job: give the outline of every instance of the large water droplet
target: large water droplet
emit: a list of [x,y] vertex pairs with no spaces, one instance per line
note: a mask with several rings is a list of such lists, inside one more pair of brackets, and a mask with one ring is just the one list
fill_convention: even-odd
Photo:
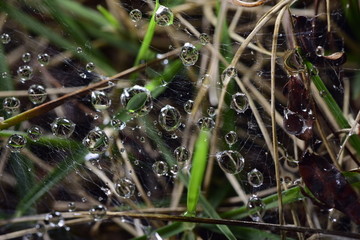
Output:
[[210,117],[214,117],[216,114],[216,109],[214,107],[210,106],[207,110],[207,112],[209,116]]
[[152,168],[154,172],[157,176],[163,176],[167,175],[169,168],[167,163],[162,161],[156,161],[152,166]]
[[99,221],[100,221],[105,217],[107,212],[107,208],[105,206],[101,205],[97,205],[95,206],[89,210],[89,214],[93,217],[94,221],[98,222]]
[[1,34],[0,39],[2,43],[2,44],[6,44],[10,43],[11,39],[10,35],[6,33],[2,33],[4,34]]
[[126,178],[120,178],[116,184],[115,183],[115,188],[116,192],[120,197],[125,198],[130,198],[134,195],[135,189],[135,184],[130,179]]
[[125,88],[120,98],[122,104],[126,109],[129,114],[135,117],[139,117],[147,115],[150,112],[153,107],[153,101],[151,96],[150,91],[143,87],[136,85],[130,88]]
[[260,171],[255,168],[248,172],[247,177],[249,183],[254,187],[260,187],[263,183],[263,175]]
[[181,165],[185,163],[185,162],[189,160],[190,156],[190,153],[187,148],[183,146],[181,146],[177,147],[174,151],[174,156],[177,161],[178,164]]
[[234,109],[237,113],[244,113],[248,108],[248,100],[245,94],[243,93],[234,93],[236,94],[232,95],[232,99],[231,101],[230,108]]
[[160,112],[158,119],[160,126],[166,130],[167,131],[174,131],[179,127],[181,122],[180,123],[181,116],[179,111],[175,108],[169,105],[167,105],[161,109]]
[[209,43],[210,42],[210,38],[208,34],[204,33],[201,33],[199,36],[199,40],[202,45],[205,45]]
[[31,53],[27,52],[28,53],[24,53],[22,56],[22,60],[24,63],[28,63],[31,59]]
[[208,131],[214,128],[215,124],[215,122],[212,118],[208,117],[202,117],[204,118],[200,118],[197,123],[198,127],[202,130]]
[[45,89],[44,86],[36,84],[32,85],[31,85],[28,90],[28,96],[30,101],[34,104],[41,104],[46,100],[47,94]]
[[63,227],[65,224],[65,222],[63,217],[61,213],[56,211],[52,211],[45,216],[44,223],[50,226],[51,227]]
[[184,109],[186,113],[191,114],[194,103],[194,101],[192,100],[188,100],[184,105]]
[[136,23],[137,22],[141,20],[142,18],[142,12],[138,9],[134,9],[130,11],[129,15],[131,20]]
[[228,132],[225,136],[225,140],[226,142],[230,147],[237,142],[238,138],[236,132],[232,131]]
[[252,220],[257,222],[262,220],[263,215],[264,217],[265,211],[265,205],[261,198],[255,195],[252,195],[249,200],[247,204],[247,209],[248,209],[250,213],[250,218],[251,216]]
[[16,134],[14,134],[9,137],[6,147],[10,150],[10,151],[15,153],[16,152],[20,152],[20,150],[24,148],[27,142],[26,138],[24,136]]
[[174,19],[174,16],[171,10],[168,8],[164,6],[160,5],[155,14],[155,22],[160,26],[168,26],[172,24]]
[[71,136],[75,129],[76,124],[74,123],[70,120],[69,119],[60,117],[61,118],[56,118],[52,124],[51,123],[52,134],[58,137],[62,137],[67,138]]
[[284,111],[284,117],[283,121],[284,125],[284,129],[290,134],[295,135],[302,133],[304,126],[304,121],[302,117],[294,112],[291,111],[287,109],[285,110]]
[[83,145],[92,153],[102,153],[106,151],[108,147],[109,143],[109,139],[103,130],[97,129],[92,129],[83,140]]
[[110,107],[111,103],[111,100],[104,91],[93,91],[91,94],[91,102],[93,106],[96,110],[104,110]]
[[20,107],[20,102],[18,98],[14,97],[8,97],[3,100],[3,108],[8,114],[12,114],[18,111]]
[[197,61],[199,56],[199,52],[196,48],[195,46],[190,43],[185,43],[181,50],[180,54],[180,58],[184,66],[190,66],[195,65],[195,64]]
[[33,141],[38,141],[42,135],[42,129],[38,126],[34,126],[30,127],[27,131],[28,137]]
[[38,54],[37,59],[40,65],[43,66],[47,65],[49,63],[50,59],[50,55],[46,54],[48,53],[44,53],[42,54]]
[[244,159],[242,155],[239,152],[231,150],[225,150],[227,151],[218,152],[216,155],[217,160],[219,165],[224,172],[231,174],[236,174],[241,172],[244,166]]
[[23,65],[18,68],[17,73],[19,76],[22,82],[26,81],[32,78],[33,76],[33,68],[28,65]]

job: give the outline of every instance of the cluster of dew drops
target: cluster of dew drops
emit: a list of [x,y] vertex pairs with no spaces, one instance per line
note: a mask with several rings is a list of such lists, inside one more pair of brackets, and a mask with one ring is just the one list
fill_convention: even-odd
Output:
[[[153,101],[150,91],[141,86],[136,85],[125,89],[120,97],[121,104],[125,107],[128,114],[135,118],[147,115],[153,109]],[[178,163],[170,167],[165,161],[157,161],[151,166],[156,176],[167,176],[169,171],[175,175],[190,161],[191,154],[185,146],[178,146],[172,154]],[[226,150],[216,153],[216,159],[221,169],[228,174],[238,174],[243,170],[245,159],[237,150]],[[87,134],[81,143],[93,154],[101,154],[107,151],[109,144],[109,138],[104,131],[96,127]],[[166,105],[161,109],[156,122],[166,131],[173,132],[177,130],[181,124],[181,115],[178,109],[170,105]],[[19,152],[26,146],[27,140],[38,141],[44,132],[39,126],[32,126],[27,131],[27,137],[16,133],[8,138],[7,147],[13,153]],[[63,138],[69,138],[75,130],[76,124],[66,117],[58,117],[50,124],[53,135]],[[181,49],[179,57],[185,67],[194,66],[199,58],[199,49],[191,43],[186,42]],[[114,187],[117,195],[123,198],[131,198],[137,189],[131,178],[123,177],[116,182]],[[111,100],[104,91],[92,91],[91,96],[91,103],[97,111],[106,110],[111,106]],[[31,53],[27,52],[22,55],[23,64],[16,70],[21,83],[33,78],[33,68],[28,64],[32,59]],[[43,104],[47,97],[46,89],[43,85],[33,84],[28,89],[29,100],[35,105]],[[252,212],[251,218],[255,221],[260,221],[265,207],[261,198],[253,194],[246,205]],[[164,6],[160,6],[155,14],[155,21],[160,26],[170,26],[174,20],[174,16],[171,10]],[[248,108],[248,101],[246,95],[242,93],[234,93],[231,98],[230,108],[240,114],[245,112]],[[200,118],[196,123],[202,131],[210,131],[215,125],[214,117],[217,110],[213,107],[208,107],[208,116]],[[44,223],[52,227],[62,227],[66,224],[60,212],[52,211],[45,216]],[[3,108],[9,116],[19,112],[20,102],[17,97],[8,97],[3,100]],[[263,175],[259,170],[254,169],[247,173],[248,182],[254,187],[260,187],[263,182]],[[99,221],[105,217],[107,209],[102,205],[96,205],[88,211],[95,221]],[[229,148],[237,142],[238,138],[235,131],[230,131],[224,136]],[[112,127],[116,130],[124,130],[127,123],[115,117],[110,122]],[[130,19],[136,24],[142,20],[142,12],[138,9],[133,9],[129,14]],[[221,75],[221,79],[237,77],[237,69],[229,66]],[[37,54],[37,62],[42,66],[46,66],[50,60],[50,55],[46,53]],[[198,37],[200,45],[204,46],[210,42],[209,34],[201,33]],[[191,114],[194,103],[193,99],[188,101],[184,105],[185,112]],[[142,106],[136,106],[129,104],[134,96],[141,96]],[[12,40],[8,33],[3,33],[0,37],[2,44],[7,44]],[[95,63],[89,62],[85,66],[86,71],[91,72],[95,70]],[[38,234],[42,234],[45,227],[41,224],[37,224]],[[70,213],[77,208],[72,201],[69,205]],[[2,73],[3,78],[7,77],[7,73]],[[81,53],[82,49],[78,47],[77,52]]]

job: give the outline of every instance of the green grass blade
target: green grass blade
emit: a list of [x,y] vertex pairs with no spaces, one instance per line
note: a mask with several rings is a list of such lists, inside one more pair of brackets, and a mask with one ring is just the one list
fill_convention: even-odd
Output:
[[88,151],[80,144],[78,144],[78,148],[75,153],[70,156],[66,159],[65,159],[55,168],[53,172],[49,173],[47,177],[46,177],[38,184],[32,187],[21,200],[18,205],[16,209],[16,218],[22,215],[38,201],[43,195],[49,191],[58,183],[72,171],[84,162],[84,157]]
[[120,25],[119,23],[113,15],[105,8],[100,5],[98,5],[97,8],[99,11],[104,17],[113,28],[118,30],[120,29]]
[[193,156],[191,172],[190,176],[187,197],[187,211],[186,216],[195,216],[201,187],[202,185],[203,178],[207,163],[208,156],[209,144],[210,132],[201,130],[197,139],[195,146],[195,150]]
[[146,34],[142,43],[139,51],[135,61],[134,65],[138,65],[142,59],[143,60],[146,59],[147,53],[148,55],[149,48],[153,38],[156,26],[155,17],[156,10],[157,10],[159,6],[159,2],[160,1],[156,0],[156,4],[154,10],[149,24],[147,30]]

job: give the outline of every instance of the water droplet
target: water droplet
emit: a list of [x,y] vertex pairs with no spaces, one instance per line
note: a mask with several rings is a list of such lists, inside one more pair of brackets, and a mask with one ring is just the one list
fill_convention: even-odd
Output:
[[60,137],[67,138],[71,136],[75,129],[76,124],[74,123],[70,120],[66,118],[60,117],[61,118],[56,118],[54,121],[51,125],[52,132],[54,136]]
[[81,47],[77,47],[76,50],[77,53],[79,54],[83,52],[82,48]]
[[91,94],[91,102],[93,106],[96,110],[104,110],[110,107],[111,103],[111,100],[104,91],[93,91]]
[[19,76],[22,82],[24,82],[32,78],[33,76],[33,68],[28,65],[23,65],[18,68],[17,73]]
[[322,89],[319,93],[321,97],[323,97],[327,96],[327,91],[323,90]]
[[248,172],[247,177],[249,183],[254,187],[260,187],[263,183],[263,175],[260,171],[255,168]]
[[195,65],[195,64],[197,61],[199,56],[199,52],[196,48],[195,46],[190,43],[185,43],[181,50],[180,54],[180,58],[184,66],[190,66]]
[[323,57],[324,55],[324,48],[321,46],[317,46],[316,50],[315,51],[316,55],[319,57]]
[[179,171],[179,166],[175,164],[176,165],[171,166],[170,168],[170,172],[174,175],[176,175]]
[[47,94],[45,89],[44,86],[36,84],[32,85],[31,85],[28,90],[28,95],[29,99],[32,103],[36,105],[37,104],[41,104],[46,100]]
[[188,100],[184,105],[184,109],[186,113],[191,114],[194,103],[194,101],[192,100]]
[[86,70],[89,72],[93,72],[95,69],[95,64],[92,62],[88,62],[86,65]]
[[7,146],[11,152],[16,153],[16,152],[20,152],[20,150],[24,148],[27,142],[26,138],[24,136],[16,134],[14,134],[9,137],[6,147]]
[[69,202],[68,205],[68,211],[70,212],[74,212],[76,210],[76,206],[75,202]]
[[125,129],[126,125],[126,122],[123,121],[119,119],[114,118],[111,120],[111,124],[113,128],[117,130],[121,130]]
[[109,139],[103,130],[97,129],[92,129],[83,140],[82,142],[85,147],[92,153],[102,153],[106,151],[109,145]]
[[3,108],[8,114],[12,114],[18,111],[20,107],[20,102],[18,98],[14,97],[8,97],[3,100]]
[[172,24],[173,24],[174,16],[171,10],[168,8],[164,6],[160,5],[155,14],[155,22],[160,26],[168,26]]
[[261,198],[255,195],[252,195],[249,200],[247,204],[247,209],[248,209],[250,213],[250,218],[251,216],[252,220],[257,222],[262,220],[263,215],[264,217],[265,211],[265,205]]
[[87,77],[86,73],[80,73],[79,76],[84,79],[88,78]]
[[137,22],[141,20],[142,18],[142,12],[138,9],[134,9],[130,11],[129,15],[131,20],[136,23]]
[[153,107],[153,102],[152,97],[150,93],[150,91],[143,87],[136,85],[130,88],[125,88],[120,98],[122,104],[126,109],[129,114],[135,117],[139,117],[147,115],[151,110]]
[[7,78],[8,77],[8,73],[7,72],[3,72],[2,74],[1,72],[1,77],[3,78]]
[[181,122],[180,123],[181,116],[179,111],[175,108],[169,105],[167,105],[161,109],[160,112],[158,119],[160,126],[166,130],[167,131],[175,131],[179,126]]
[[234,109],[237,113],[244,113],[248,108],[248,100],[245,94],[243,93],[234,93],[236,94],[232,95],[232,99],[231,101],[230,108]]
[[101,205],[97,205],[95,206],[89,210],[89,214],[93,217],[94,221],[98,222],[99,221],[100,221],[105,217],[107,212],[107,208],[105,206]]
[[167,175],[169,168],[167,163],[162,161],[156,161],[152,166],[152,168],[154,172],[157,176],[163,176]]
[[6,33],[3,33],[3,35],[2,33],[0,37],[2,44],[6,44],[10,43],[11,39],[10,35]]
[[237,132],[232,131],[228,132],[225,136],[225,140],[226,142],[230,147],[237,142],[238,138],[237,134],[235,133]]
[[134,195],[135,189],[135,184],[130,179],[126,178],[120,178],[116,184],[115,183],[115,188],[116,192],[120,197],[125,198],[130,198]]
[[216,109],[214,107],[210,106],[207,110],[207,112],[210,117],[214,117],[216,114]]
[[50,226],[51,227],[63,227],[65,224],[65,222],[63,217],[61,213],[56,211],[52,211],[45,216],[44,223]]
[[179,165],[183,165],[184,163],[190,159],[190,153],[187,148],[183,146],[181,146],[177,147],[174,151],[174,156],[177,161],[177,162]]
[[225,150],[227,151],[218,152],[216,155],[217,160],[219,165],[224,172],[231,174],[236,174],[241,172],[244,166],[244,159],[242,155],[239,152],[231,150]]
[[199,40],[202,45],[205,45],[209,43],[210,42],[210,38],[208,34],[204,33],[201,33],[199,36]]
[[30,127],[27,131],[28,137],[33,141],[38,141],[40,138],[42,134],[43,133],[41,128],[38,126],[34,126]]
[[48,64],[50,60],[50,56],[46,53],[42,53],[44,54],[38,54],[37,59],[40,65],[43,66],[47,65]]
[[230,79],[235,78],[238,74],[237,69],[234,67],[230,67],[226,68],[222,73],[221,76],[221,80],[223,84],[227,77],[230,81]]
[[46,229],[45,225],[41,223],[37,223],[35,226],[36,231],[37,229],[36,235],[41,238],[46,233]]
[[197,123],[198,127],[202,130],[208,131],[214,128],[215,124],[215,122],[212,118],[208,117],[202,117],[204,118],[200,118]]
[[22,56],[22,60],[25,64],[26,63],[30,62],[31,58],[31,53],[27,52],[28,53],[24,53]]

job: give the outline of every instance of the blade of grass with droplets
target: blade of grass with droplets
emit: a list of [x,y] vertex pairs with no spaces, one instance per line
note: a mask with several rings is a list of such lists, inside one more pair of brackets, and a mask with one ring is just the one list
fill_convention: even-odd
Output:
[[141,60],[145,60],[148,53],[151,42],[153,38],[156,26],[155,17],[156,10],[157,10],[159,6],[159,2],[160,1],[156,0],[156,2],[154,10],[148,26],[146,34],[144,38],[137,56],[134,64],[135,66],[139,64]]
[[[349,128],[351,127],[347,120],[344,116],[342,111],[328,90],[320,77],[316,68],[313,64],[304,58],[303,61],[309,73],[309,75],[314,84],[318,90],[321,94],[323,98],[334,118],[341,128]],[[349,139],[350,144],[353,146],[359,156],[360,154],[360,139],[358,135],[352,135]]]
[[75,153],[69,153],[72,155],[60,162],[53,172],[49,173],[41,182],[31,188],[21,200],[17,206],[16,211],[16,217],[22,216],[25,212],[35,204],[44,194],[48,192],[58,183],[66,176],[70,175],[70,172],[74,170],[84,162],[84,157],[88,151],[81,145],[83,144],[78,143],[77,149]]

